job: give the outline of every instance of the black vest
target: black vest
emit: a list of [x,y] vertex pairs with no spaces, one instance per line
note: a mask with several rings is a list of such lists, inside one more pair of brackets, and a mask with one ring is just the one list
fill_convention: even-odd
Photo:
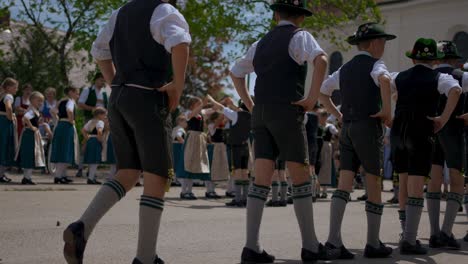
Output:
[[240,145],[245,143],[249,139],[251,127],[251,116],[250,112],[244,111],[239,111],[241,112],[236,112],[238,113],[238,117],[237,121],[233,126],[231,121],[231,126],[229,134],[228,143],[232,145]]
[[197,116],[193,117],[189,120],[188,119],[187,126],[187,131],[196,131],[203,132],[204,119],[203,118],[201,115],[198,115],[198,119]]
[[381,104],[380,88],[375,83],[370,74],[372,72],[374,65],[378,60],[367,55],[358,55],[341,67],[339,77],[340,89],[342,101],[341,107],[341,111],[343,115],[343,121],[353,121],[370,119],[370,115],[380,112]]
[[330,142],[332,138],[333,135],[332,134],[330,130],[330,129],[325,127],[324,130],[323,137],[323,141],[328,142]]
[[304,88],[307,71],[307,65],[300,65],[291,58],[289,54],[289,44],[294,35],[302,29],[292,25],[287,25],[276,27],[260,40],[257,46],[253,62],[255,72],[257,76],[255,87],[255,104],[290,104],[291,102],[301,100],[304,95]]
[[395,116],[397,117],[403,115],[411,115],[415,119],[426,119],[427,116],[437,116],[437,110],[440,94],[438,91],[438,81],[440,73],[422,65],[417,65],[398,74],[395,80],[395,83],[397,87],[398,94],[398,98],[395,111]]
[[34,116],[31,120],[30,118],[30,122],[32,126],[37,128],[39,124],[39,121],[40,115],[38,115],[35,113],[34,112]]
[[307,122],[305,125],[307,137],[309,144],[317,138],[318,134],[318,118],[317,114],[313,113],[307,113]]
[[[66,107],[67,103],[70,100],[64,100],[60,102],[58,106],[58,115],[59,119],[64,119],[68,118],[68,115]],[[74,112],[75,114],[75,110],[74,108]]]
[[158,88],[165,84],[170,73],[170,54],[165,50],[164,46],[156,42],[153,38],[150,28],[150,22],[154,11],[159,5],[164,3],[160,0],[134,0],[124,5],[118,12],[116,23],[112,38],[110,42],[110,46],[113,62],[116,68],[116,74],[112,85],[135,84],[147,87]]
[[[458,123],[462,128],[463,126],[463,121],[456,118],[456,116],[462,115],[464,113],[465,103],[466,98],[464,93],[463,92],[460,96],[459,100],[452,114],[449,122],[453,122]],[[462,76],[453,73],[455,69],[456,68],[448,67],[443,67],[439,68],[435,68],[437,72],[449,74],[455,79],[459,81],[460,86],[462,86]],[[439,100],[438,109],[438,115],[442,114],[445,108],[448,99],[446,95],[442,95],[444,96],[440,96]]]
[[219,128],[216,128],[215,134],[213,135],[211,135],[211,141],[214,143],[223,143],[224,141],[224,136],[223,129]]
[[6,107],[4,102],[4,98],[6,97],[2,97],[0,101],[0,112],[6,112]]

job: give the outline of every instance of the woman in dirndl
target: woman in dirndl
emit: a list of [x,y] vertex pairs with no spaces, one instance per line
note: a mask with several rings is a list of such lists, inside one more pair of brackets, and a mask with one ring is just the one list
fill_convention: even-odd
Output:
[[194,97],[189,99],[188,105],[190,110],[185,113],[187,120],[187,134],[184,147],[184,168],[186,173],[178,177],[183,178],[182,189],[180,196],[181,199],[192,200],[197,199],[192,190],[194,180],[210,181],[210,168],[208,155],[206,134],[204,132],[204,119],[203,115],[204,113],[203,108],[206,104],[206,100],[202,101],[199,97]]
[[18,89],[18,82],[11,78],[6,78],[2,83],[2,90],[0,93],[0,183],[8,183],[12,180],[5,175],[7,168],[14,165],[15,150],[17,141],[16,132],[16,118],[13,109],[14,96]]
[[85,149],[83,164],[87,164],[89,169],[88,176],[87,184],[94,185],[99,185],[102,183],[96,180],[96,173],[99,165],[102,161],[104,134],[105,123],[104,121],[107,117],[107,110],[101,107],[97,107],[92,113],[93,114],[93,118],[87,122],[81,131],[85,139],[86,144]]
[[78,164],[79,156],[79,148],[78,137],[75,126],[75,111],[76,101],[79,97],[79,89],[72,87],[67,87],[64,91],[66,96],[57,103],[57,107],[53,110],[57,115],[58,123],[54,131],[54,134],[52,140],[50,162],[55,164],[56,170],[54,174],[54,183],[59,184],[67,184],[73,181],[66,177],[66,171],[68,166],[72,164]]
[[224,115],[217,112],[214,112],[209,119],[208,130],[213,147],[211,163],[211,180],[212,181],[208,182],[206,197],[216,199],[221,197],[217,194],[215,190],[215,186],[214,182],[219,181],[227,181],[229,178],[229,167],[226,146],[224,136],[224,123],[225,119]]
[[52,109],[56,108],[57,101],[56,98],[56,89],[52,87],[49,87],[44,91],[45,99],[43,106],[41,107],[41,111],[42,117],[44,122],[50,125],[54,124],[53,123],[54,116],[51,112]]
[[33,88],[31,84],[24,84],[21,90],[23,95],[16,97],[14,105],[16,115],[17,119],[17,131],[18,135],[20,135],[23,129],[23,117],[26,112],[29,108],[30,104],[30,99],[29,99],[33,91]]
[[19,165],[23,170],[24,175],[21,183],[24,185],[36,185],[32,180],[32,170],[38,168],[44,168],[46,164],[44,152],[44,148],[42,142],[42,137],[39,130],[39,121],[41,117],[39,110],[44,101],[44,96],[38,91],[32,93],[29,99],[30,103],[30,107],[23,117],[23,129],[19,140],[20,144],[18,151],[16,153],[16,157],[19,161]]

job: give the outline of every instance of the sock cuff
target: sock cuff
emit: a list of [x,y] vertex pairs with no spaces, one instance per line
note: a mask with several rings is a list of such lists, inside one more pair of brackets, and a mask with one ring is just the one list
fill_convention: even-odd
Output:
[[164,208],[164,200],[154,197],[153,197],[142,195],[140,198],[140,206],[144,206],[152,208],[159,210],[163,210]]
[[447,195],[447,201],[455,201],[461,205],[462,205],[463,199],[463,195],[458,193],[453,192],[449,192]]
[[350,197],[350,193],[342,190],[336,190],[333,192],[332,199],[341,199],[345,201],[346,203],[348,202]]
[[[467,204],[468,204],[468,194],[465,194],[464,197],[464,203]],[[467,213],[468,213],[468,212],[467,211]]]
[[309,182],[306,183],[298,186],[294,186],[294,184],[292,188],[292,193],[293,199],[298,199],[312,197],[312,184]]
[[288,182],[284,181],[283,181],[279,184],[284,187],[285,185],[287,187],[288,186]]
[[406,205],[410,206],[423,207],[424,207],[424,199],[422,198],[408,197],[408,199]]
[[373,203],[369,201],[366,201],[366,206],[365,208],[366,212],[375,214],[380,215],[384,214],[383,213],[384,204],[379,204]]
[[399,216],[399,220],[404,220],[402,221],[406,220],[406,210],[398,210]]
[[426,199],[441,200],[441,193],[439,192],[427,192],[426,195]]
[[244,183],[244,181],[242,180],[235,180],[234,184],[235,182],[235,185],[243,185]]
[[109,187],[118,195],[118,199],[120,200],[125,196],[126,192],[124,187],[116,180],[110,180],[103,184],[103,186],[105,186]]
[[253,198],[259,199],[265,201],[266,201],[269,193],[270,189],[269,187],[253,184],[250,189],[248,196],[248,197]]
[[273,184],[271,186],[275,187],[279,186],[279,182],[275,181],[271,183]]

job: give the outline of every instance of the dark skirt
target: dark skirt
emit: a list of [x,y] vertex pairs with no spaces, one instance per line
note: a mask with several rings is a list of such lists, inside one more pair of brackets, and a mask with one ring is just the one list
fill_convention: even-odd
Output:
[[115,152],[111,138],[111,135],[108,136],[107,147],[107,159],[105,163],[108,164],[116,164]]
[[102,161],[102,145],[96,137],[91,137],[87,140],[86,145],[86,146],[83,163],[86,164],[100,164]]
[[19,164],[21,168],[28,169],[32,169],[37,168],[36,166],[35,143],[35,133],[30,129],[24,129],[23,133],[22,133],[20,146],[18,159],[19,157]]
[[74,126],[70,123],[66,121],[60,121],[55,129],[52,141],[51,152],[52,150],[50,161],[53,163],[60,163],[75,164],[75,156],[74,135],[75,131]]
[[14,160],[15,156],[15,152],[14,125],[12,121],[8,120],[6,116],[0,116],[0,166],[10,167],[16,165]]
[[184,144],[182,143],[173,143],[173,162],[175,174],[177,178],[186,178],[186,173],[184,167]]

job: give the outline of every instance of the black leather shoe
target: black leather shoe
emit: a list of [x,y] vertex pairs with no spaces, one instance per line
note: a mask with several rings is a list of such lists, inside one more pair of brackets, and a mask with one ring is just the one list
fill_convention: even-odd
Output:
[[188,193],[188,199],[191,200],[197,200],[198,198],[192,193]]
[[12,180],[6,176],[4,175],[0,177],[0,183],[10,183]]
[[21,184],[26,185],[35,185],[37,184],[32,181],[32,180],[24,178],[23,177]]
[[467,233],[464,238],[463,240],[466,242],[468,242],[468,233]]
[[375,248],[370,245],[367,244],[364,251],[364,257],[369,258],[386,258],[390,256],[392,254],[393,250],[392,248],[385,246],[381,241],[380,244],[378,248]]
[[66,179],[62,177],[63,178],[54,178],[54,183],[57,184],[69,184],[70,182],[66,180]]
[[280,207],[287,207],[287,203],[288,204],[286,200],[282,200],[281,202],[281,199],[278,203]]
[[84,253],[86,246],[86,241],[84,237],[84,227],[85,229],[84,222],[78,221],[69,225],[63,234],[63,239],[65,243],[64,248],[64,256],[68,264],[83,264],[83,259]]
[[400,245],[400,254],[403,255],[426,255],[428,252],[426,248],[422,247],[419,240],[417,240],[415,245],[411,245],[410,243],[406,241],[402,241]]
[[314,263],[319,260],[335,260],[339,258],[341,253],[341,249],[334,247],[330,247],[319,244],[318,252],[316,253],[309,250],[303,248],[301,252],[301,258],[304,263]]
[[357,198],[357,200],[362,201],[367,201],[368,197],[367,194],[365,194]]
[[205,198],[208,199],[219,199],[222,197],[220,196],[215,192],[206,192],[205,194]]
[[460,244],[455,238],[452,233],[452,235],[450,236],[447,235],[443,232],[441,232],[440,235],[441,240],[445,245],[446,248],[455,250],[459,250],[461,249],[461,245]]
[[275,257],[271,255],[268,254],[265,250],[261,253],[258,253],[248,248],[244,247],[241,258],[241,264],[247,264],[268,263],[274,263]]
[[69,183],[72,183],[74,181],[70,179],[69,178],[65,176],[61,178],[64,180],[62,181],[65,181]]
[[225,196],[229,198],[234,198],[235,196],[235,192],[230,192],[226,191]]
[[157,256],[156,256],[154,261],[153,264],[165,264],[165,263],[162,259]]
[[234,198],[231,202],[225,203],[226,206],[231,207],[243,207],[243,205],[241,201],[236,201]]
[[339,249],[340,251],[340,256],[337,258],[340,259],[347,260],[354,259],[355,256],[356,255],[351,252],[343,245],[342,246],[338,248],[331,244],[332,243],[327,242],[324,246],[330,249]]
[[429,247],[432,248],[442,248],[446,246],[445,242],[443,241],[442,240],[440,234],[436,235],[432,235],[429,240]]
[[79,177],[77,178],[82,177],[83,177],[83,173],[82,169],[79,169],[76,174],[75,177]]
[[277,201],[269,200],[266,204],[267,207],[279,207],[281,206],[279,202],[280,201]]
[[87,182],[88,185],[101,185],[102,183],[96,180],[94,180],[88,179]]

